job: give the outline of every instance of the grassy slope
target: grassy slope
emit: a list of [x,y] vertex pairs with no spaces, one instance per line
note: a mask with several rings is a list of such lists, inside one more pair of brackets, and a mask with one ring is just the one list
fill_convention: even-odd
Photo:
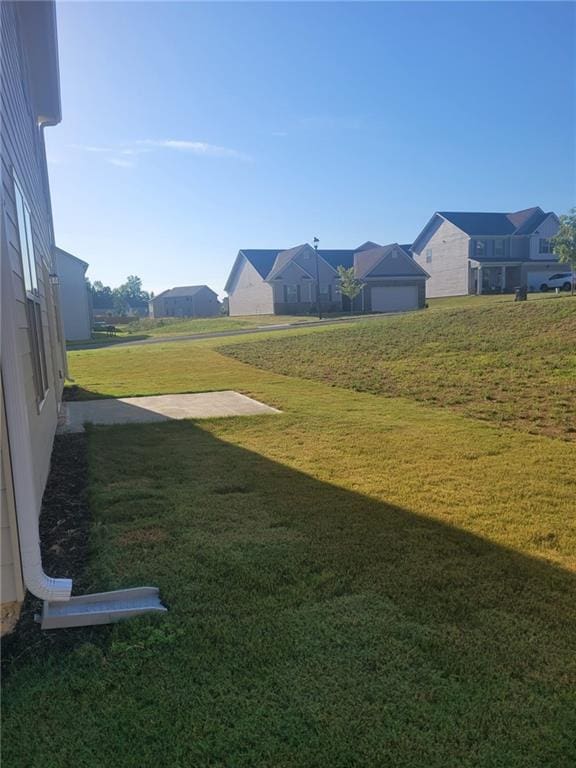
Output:
[[[116,325],[117,331],[116,336],[109,336],[103,332],[95,332],[91,341],[106,346],[112,346],[129,341],[136,341],[151,338],[167,338],[197,334],[248,329],[252,329],[274,325],[297,324],[317,320],[314,316],[253,315],[255,316],[202,318],[184,319],[170,318],[152,319],[146,318],[129,323]],[[71,350],[85,346],[89,341],[67,342],[67,348]],[[337,317],[336,314],[329,317]]]
[[145,332],[151,336],[157,336],[187,334],[240,329],[287,323],[295,323],[302,322],[315,318],[308,316],[255,315],[251,316],[233,317],[195,318],[177,319],[169,318],[157,319],[143,319],[137,322],[122,326],[122,331],[129,333],[136,333]]
[[228,347],[226,352],[250,364],[357,390],[395,396],[405,396],[434,405],[446,406],[469,415],[529,431],[574,439],[576,435],[576,302],[567,297],[562,299],[515,304],[509,301],[469,308],[465,306],[359,324],[318,337],[310,335],[304,339],[286,338]]
[[92,499],[95,517],[94,589],[157,582],[171,610],[161,621],[136,620],[103,631],[97,645],[81,644],[70,655],[23,659],[9,678],[4,698],[4,756],[10,764],[37,766],[306,766],[517,767],[574,765],[576,622],[574,603],[576,539],[569,468],[575,466],[575,445],[543,436],[523,434],[400,398],[383,398],[260,370],[219,354],[217,341],[72,353],[72,374],[87,391],[106,395],[236,388],[283,409],[279,416],[94,429],[90,435]]

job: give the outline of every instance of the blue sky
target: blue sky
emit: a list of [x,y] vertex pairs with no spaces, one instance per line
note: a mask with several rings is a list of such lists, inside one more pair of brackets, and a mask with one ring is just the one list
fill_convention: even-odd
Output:
[[117,286],[129,274],[141,275],[145,288],[156,292],[175,285],[207,283],[220,293],[239,248],[290,247],[318,236],[324,248],[351,248],[368,239],[383,243],[412,241],[435,210],[511,210],[537,205],[561,213],[575,204],[575,5],[555,2],[255,3],[60,3],[58,11],[63,122],[46,132],[57,244],[90,263],[89,277]]

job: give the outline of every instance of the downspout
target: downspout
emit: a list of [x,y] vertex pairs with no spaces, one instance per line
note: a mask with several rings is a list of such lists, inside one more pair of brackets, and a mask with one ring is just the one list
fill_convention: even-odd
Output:
[[12,310],[14,302],[11,269],[7,243],[5,202],[2,203],[1,267],[1,357],[0,361],[6,405],[6,418],[10,450],[22,569],[25,586],[38,598],[51,601],[69,601],[72,589],[72,580],[65,578],[58,579],[47,576],[42,568],[38,519],[40,507],[36,492],[32,458],[30,425],[26,401],[24,395],[25,390],[16,341],[15,315]]

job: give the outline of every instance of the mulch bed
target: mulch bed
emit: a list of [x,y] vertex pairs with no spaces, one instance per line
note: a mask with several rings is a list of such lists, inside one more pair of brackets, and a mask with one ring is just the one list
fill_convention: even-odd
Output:
[[[48,576],[73,578],[73,595],[85,591],[86,568],[90,552],[90,513],[87,491],[88,478],[87,439],[86,434],[66,434],[55,438],[51,460],[51,468],[43,498],[39,524],[43,567]],[[35,658],[46,655],[53,650],[63,652],[89,640],[94,643],[96,636],[102,640],[107,628],[84,628],[43,631],[33,617],[42,610],[42,601],[27,592],[19,621],[14,631],[2,639],[2,668],[4,677],[15,665],[25,661],[31,654]]]

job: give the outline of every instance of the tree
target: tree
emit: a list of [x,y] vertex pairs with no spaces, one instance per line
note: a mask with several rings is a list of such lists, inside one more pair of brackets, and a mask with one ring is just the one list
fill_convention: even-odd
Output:
[[148,292],[142,290],[142,280],[137,276],[133,275],[129,275],[124,283],[113,290],[114,308],[121,314],[125,314],[131,309],[137,309],[146,310],[150,296]]
[[569,264],[571,268],[571,292],[574,296],[574,287],[576,267],[576,208],[572,208],[569,213],[560,216],[560,227],[558,232],[552,241],[553,252],[558,258],[559,262]]
[[353,301],[361,292],[364,287],[363,283],[355,277],[354,267],[346,268],[343,266],[338,266],[337,270],[340,278],[340,287],[341,293],[347,297],[350,301],[350,311],[352,314],[353,308]]
[[93,305],[94,309],[113,309],[113,294],[112,289],[108,286],[104,286],[101,281],[95,281],[91,286],[93,301]]

